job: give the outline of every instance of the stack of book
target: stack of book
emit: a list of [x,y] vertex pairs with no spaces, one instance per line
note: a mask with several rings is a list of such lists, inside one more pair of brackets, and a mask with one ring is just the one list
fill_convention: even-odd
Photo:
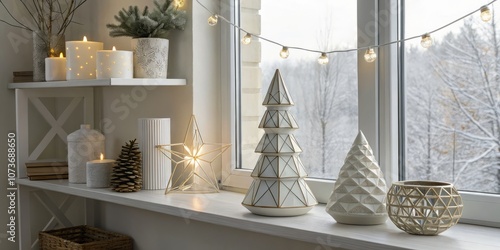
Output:
[[68,179],[68,165],[67,161],[42,160],[38,160],[36,161],[26,162],[26,169],[27,175],[30,180],[41,180],[62,179]]
[[13,72],[13,81],[14,83],[23,82],[33,82],[33,71],[20,71],[18,72]]

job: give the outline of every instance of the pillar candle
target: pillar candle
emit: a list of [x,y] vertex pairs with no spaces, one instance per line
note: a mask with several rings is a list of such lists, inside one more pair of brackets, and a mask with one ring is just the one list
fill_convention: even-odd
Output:
[[59,57],[51,57],[45,58],[45,77],[46,81],[61,81],[66,80],[66,58],[63,57],[63,53],[61,52]]
[[96,79],[96,52],[103,49],[103,43],[97,42],[87,41],[86,37],[84,37],[83,41],[66,41],[66,47],[67,67],[66,76],[67,80],[80,79]]
[[118,78],[133,78],[133,55],[132,51],[117,51],[114,45],[112,50],[101,50],[97,51],[97,79]]
[[113,166],[115,160],[109,159],[105,159],[102,153],[99,160],[95,160],[89,161],[86,164],[87,187],[94,188],[104,188],[110,186],[111,174]]

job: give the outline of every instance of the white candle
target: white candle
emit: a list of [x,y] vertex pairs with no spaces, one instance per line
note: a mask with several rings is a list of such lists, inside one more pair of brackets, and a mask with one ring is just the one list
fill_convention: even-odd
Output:
[[97,42],[87,41],[87,39],[84,35],[83,41],[67,41],[66,44],[67,69],[66,74],[66,80],[81,79],[96,79],[96,52],[103,49],[103,43]]
[[117,51],[114,45],[112,50],[101,50],[97,51],[97,79],[118,78],[133,78],[133,55],[132,51]]
[[63,53],[61,52],[59,57],[51,57],[45,58],[45,77],[46,81],[61,81],[66,80],[66,58],[63,57]]
[[115,160],[108,159],[104,159],[103,153],[99,160],[95,160],[89,161],[86,164],[87,187],[94,188],[104,188],[110,186],[111,174],[113,166]]

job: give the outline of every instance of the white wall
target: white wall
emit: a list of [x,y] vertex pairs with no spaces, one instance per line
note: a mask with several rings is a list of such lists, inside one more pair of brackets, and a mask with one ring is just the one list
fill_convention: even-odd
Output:
[[[8,200],[5,198],[7,194],[7,136],[8,132],[15,132],[15,119],[14,90],[8,90],[6,85],[12,81],[12,71],[24,71],[32,69],[32,34],[19,29],[12,28],[4,24],[0,24],[0,93],[0,138],[2,143],[0,143],[0,161],[2,165],[0,173],[0,206],[0,225],[4,225],[0,233],[0,249],[10,250],[17,249],[17,244],[9,242],[6,237],[6,226],[9,215],[7,214],[8,206]],[[5,3],[17,13],[14,7],[12,0]],[[7,14],[1,9],[0,16],[3,18]]]

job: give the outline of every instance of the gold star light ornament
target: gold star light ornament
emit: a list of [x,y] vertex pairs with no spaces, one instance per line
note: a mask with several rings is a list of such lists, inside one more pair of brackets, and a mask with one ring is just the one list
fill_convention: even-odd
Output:
[[198,127],[194,114],[190,121],[184,138],[184,142],[171,144],[157,145],[156,147],[164,155],[170,159],[174,165],[173,169],[168,182],[165,194],[176,191],[186,193],[215,193],[220,191],[213,164],[226,150],[230,148],[231,144],[215,143],[204,142]]

